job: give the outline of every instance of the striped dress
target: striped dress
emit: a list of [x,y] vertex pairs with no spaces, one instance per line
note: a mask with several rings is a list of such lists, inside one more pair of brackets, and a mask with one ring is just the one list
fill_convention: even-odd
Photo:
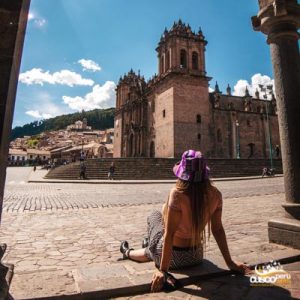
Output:
[[[161,212],[155,209],[147,219],[147,228],[149,241],[149,245],[145,249],[145,255],[151,260],[153,260],[157,268],[159,268],[161,260],[164,240],[164,231],[163,218]],[[203,248],[201,247],[196,248],[192,247],[184,248],[175,247],[173,246],[171,259],[169,267],[171,269],[178,269],[183,267],[192,266],[196,265],[201,263],[203,258]]]

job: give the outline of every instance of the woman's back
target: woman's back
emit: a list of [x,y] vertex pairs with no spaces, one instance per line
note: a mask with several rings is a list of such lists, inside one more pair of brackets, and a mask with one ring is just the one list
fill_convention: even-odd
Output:
[[154,210],[147,219],[148,245],[145,249],[132,250],[126,240],[121,243],[120,250],[124,258],[129,258],[141,262],[153,260],[156,266],[159,270],[154,274],[152,282],[151,291],[154,292],[160,291],[166,285],[176,288],[175,278],[168,273],[168,269],[178,269],[189,266],[195,266],[203,261],[203,250],[206,240],[206,232],[205,227],[208,226],[208,233],[212,232],[220,249],[227,266],[232,270],[244,273],[251,271],[246,265],[239,263],[233,261],[229,251],[225,233],[222,223],[222,196],[218,189],[212,186],[209,179],[209,169],[201,152],[193,150],[187,150],[182,155],[181,161],[175,164],[173,168],[173,173],[178,179],[176,187],[171,190],[169,197],[163,208],[163,213]]
[[[179,189],[176,185],[171,191],[168,201],[168,208],[181,213],[181,216],[179,224],[175,232],[173,242],[174,246],[181,247],[188,247],[192,245],[192,214],[191,197],[186,190]],[[206,200],[205,214],[204,216],[205,220],[202,221],[203,227],[199,229],[202,231],[210,219],[215,210],[222,205],[222,196],[218,189],[212,185],[208,184],[205,190],[205,194],[203,198]],[[166,207],[164,207],[164,216],[166,216]]]

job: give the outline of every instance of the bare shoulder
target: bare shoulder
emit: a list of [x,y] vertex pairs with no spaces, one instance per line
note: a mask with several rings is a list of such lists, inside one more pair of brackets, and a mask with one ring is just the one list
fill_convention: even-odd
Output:
[[177,189],[176,185],[175,187],[172,188],[170,192],[170,197],[173,198],[181,198],[181,197],[183,194],[183,192]]
[[212,197],[219,199],[222,199],[222,194],[218,188],[212,185],[211,184],[210,191],[212,195]]
[[169,208],[172,208],[174,210],[181,210],[181,204],[182,194],[176,187],[171,190],[169,199],[168,204]]

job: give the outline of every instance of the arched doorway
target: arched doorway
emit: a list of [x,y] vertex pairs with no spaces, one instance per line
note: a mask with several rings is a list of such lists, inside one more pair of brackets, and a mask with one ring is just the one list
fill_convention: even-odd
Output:
[[153,158],[155,157],[155,144],[153,140],[150,145],[150,157]]

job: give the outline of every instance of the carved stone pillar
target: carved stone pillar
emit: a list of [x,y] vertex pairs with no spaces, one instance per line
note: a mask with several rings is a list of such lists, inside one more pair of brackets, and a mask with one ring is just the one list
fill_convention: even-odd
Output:
[[295,220],[300,220],[300,137],[299,133],[300,123],[300,103],[299,99],[300,91],[300,69],[299,50],[298,43],[299,35],[297,31],[300,27],[300,6],[296,0],[259,0],[260,10],[257,16],[252,17],[252,21],[254,29],[262,32],[267,35],[267,41],[270,46],[274,73],[280,132],[286,200],[287,204],[283,205],[288,219],[272,221],[269,222],[269,237],[271,241],[287,244],[300,248],[300,222]]

